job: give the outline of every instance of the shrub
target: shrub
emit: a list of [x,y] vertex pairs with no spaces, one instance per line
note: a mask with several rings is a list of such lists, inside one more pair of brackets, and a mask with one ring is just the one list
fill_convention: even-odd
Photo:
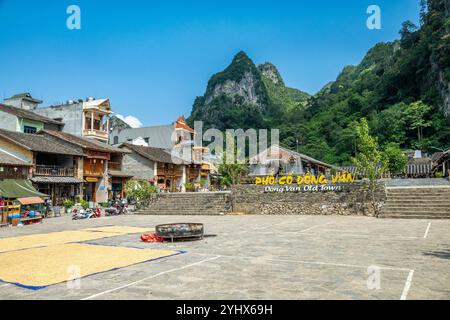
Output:
[[107,202],[102,202],[98,204],[103,208],[108,208],[109,207],[109,203]]
[[68,209],[72,208],[75,204],[76,203],[72,200],[65,200],[63,204],[63,206],[67,209]]
[[81,199],[80,202],[80,204],[83,208],[85,210],[89,208],[89,202],[85,200]]
[[148,206],[148,205],[153,194],[155,194],[157,191],[156,187],[145,180],[139,181],[135,180],[131,180],[126,183],[125,190],[128,198],[134,199],[136,206],[140,208]]
[[440,171],[438,171],[435,173],[435,177],[438,178],[444,178],[444,173]]
[[191,192],[195,190],[195,187],[193,183],[188,182],[186,183],[185,184],[185,188],[187,192]]

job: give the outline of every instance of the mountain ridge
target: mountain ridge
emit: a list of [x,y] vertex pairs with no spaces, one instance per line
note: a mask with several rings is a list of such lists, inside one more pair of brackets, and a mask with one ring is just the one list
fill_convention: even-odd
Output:
[[[280,128],[280,141],[283,146],[296,150],[298,141],[300,151],[327,162],[347,165],[355,154],[355,124],[363,117],[368,119],[372,134],[376,136],[382,147],[394,142],[404,149],[412,148],[430,152],[450,147],[450,12],[448,0],[427,0],[422,3],[421,26],[417,27],[408,20],[402,24],[399,40],[378,43],[369,50],[358,65],[345,66],[334,81],[327,84],[318,92],[312,96],[299,90],[286,87],[281,75],[271,62],[256,66],[244,52],[239,52],[228,67],[211,78],[204,96],[196,98],[189,121],[203,120],[207,126],[219,129]],[[426,106],[419,122],[412,120],[410,106],[416,103]],[[421,126],[422,135],[417,136],[417,126]]]

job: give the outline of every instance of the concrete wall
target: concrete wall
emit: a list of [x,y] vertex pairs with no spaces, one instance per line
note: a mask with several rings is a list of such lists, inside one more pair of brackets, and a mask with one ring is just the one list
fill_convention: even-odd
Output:
[[72,134],[80,136],[82,135],[83,111],[82,103],[77,103],[75,104],[65,105],[53,107],[37,108],[33,111],[44,116],[51,118],[51,119],[62,118],[62,120],[65,124],[62,131]]
[[44,128],[48,130],[57,131],[61,131],[62,126],[55,124],[44,124]]
[[26,110],[30,110],[34,109],[37,105],[36,103],[22,99],[23,98],[16,98],[12,99],[6,99],[4,100],[4,104],[16,107],[17,108],[21,108]]
[[17,131],[18,129],[19,123],[18,125],[18,120],[17,116],[1,111],[0,112],[0,129],[3,129],[13,131]]
[[161,125],[163,126],[144,127],[140,128],[122,129],[121,130],[117,129],[112,130],[109,135],[109,143],[114,145],[114,137],[118,137],[118,144],[130,142],[138,138],[148,139],[148,146],[158,148],[169,149],[173,149],[174,143],[172,140],[172,136],[176,134],[175,130],[173,125]]
[[106,202],[108,201],[108,180],[106,176],[102,177],[104,178],[99,178],[99,180],[96,185],[97,190],[96,191],[96,199],[97,203]]
[[37,121],[26,119],[20,119],[18,122],[18,126],[17,131],[22,132],[24,132],[24,127],[26,126],[36,128],[36,131],[39,131],[43,129],[44,127],[44,123]]
[[[248,214],[281,215],[279,214],[294,215],[362,215],[373,216],[375,212],[366,187],[358,183],[351,185],[343,185],[343,191],[338,192],[330,191],[300,192],[295,192],[269,193],[265,191],[263,186],[249,185],[240,185],[232,188],[232,193],[233,211]],[[376,195],[376,209],[380,211],[386,200],[384,185],[379,185]],[[271,186],[275,188],[283,188],[286,186]]]
[[145,180],[151,179],[155,177],[154,166],[154,162],[134,153],[129,154],[125,154],[123,158],[122,165],[122,170],[128,174],[133,175],[135,179],[147,179]]

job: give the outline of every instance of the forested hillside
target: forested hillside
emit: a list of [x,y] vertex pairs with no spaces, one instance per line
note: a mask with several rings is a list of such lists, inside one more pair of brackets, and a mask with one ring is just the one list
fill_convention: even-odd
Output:
[[311,97],[299,90],[287,88],[275,66],[269,63],[256,67],[244,53],[239,53],[225,71],[213,76],[209,83],[205,96],[196,99],[189,121],[204,120],[207,127],[228,128],[277,128],[281,130],[281,144],[295,150],[298,139],[300,151],[331,163],[346,165],[354,154],[356,137],[355,125],[363,116],[368,119],[371,131],[378,139],[381,146],[394,142],[404,149],[413,148],[431,152],[450,147],[450,0],[430,0],[422,2],[421,26],[416,26],[408,21],[402,24],[398,41],[378,44],[369,51],[358,66],[346,66],[334,82],[328,84],[318,93]]

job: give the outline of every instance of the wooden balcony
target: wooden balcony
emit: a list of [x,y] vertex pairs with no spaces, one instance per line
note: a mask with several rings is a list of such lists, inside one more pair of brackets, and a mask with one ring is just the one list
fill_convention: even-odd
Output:
[[158,168],[157,175],[160,176],[172,177],[176,176],[179,177],[183,176],[183,172],[182,168],[172,169],[166,169],[168,168],[162,169]]
[[83,136],[106,140],[108,139],[108,132],[103,130],[90,129],[87,129],[83,130]]
[[122,167],[121,163],[119,162],[115,162],[109,161],[108,164],[108,170],[115,171],[121,171]]
[[73,177],[74,175],[74,168],[61,167],[53,166],[45,166],[37,165],[35,169],[34,170],[34,175],[37,176],[45,176],[64,177]]
[[27,179],[28,177],[28,167],[22,167],[4,166],[0,166],[0,179]]

